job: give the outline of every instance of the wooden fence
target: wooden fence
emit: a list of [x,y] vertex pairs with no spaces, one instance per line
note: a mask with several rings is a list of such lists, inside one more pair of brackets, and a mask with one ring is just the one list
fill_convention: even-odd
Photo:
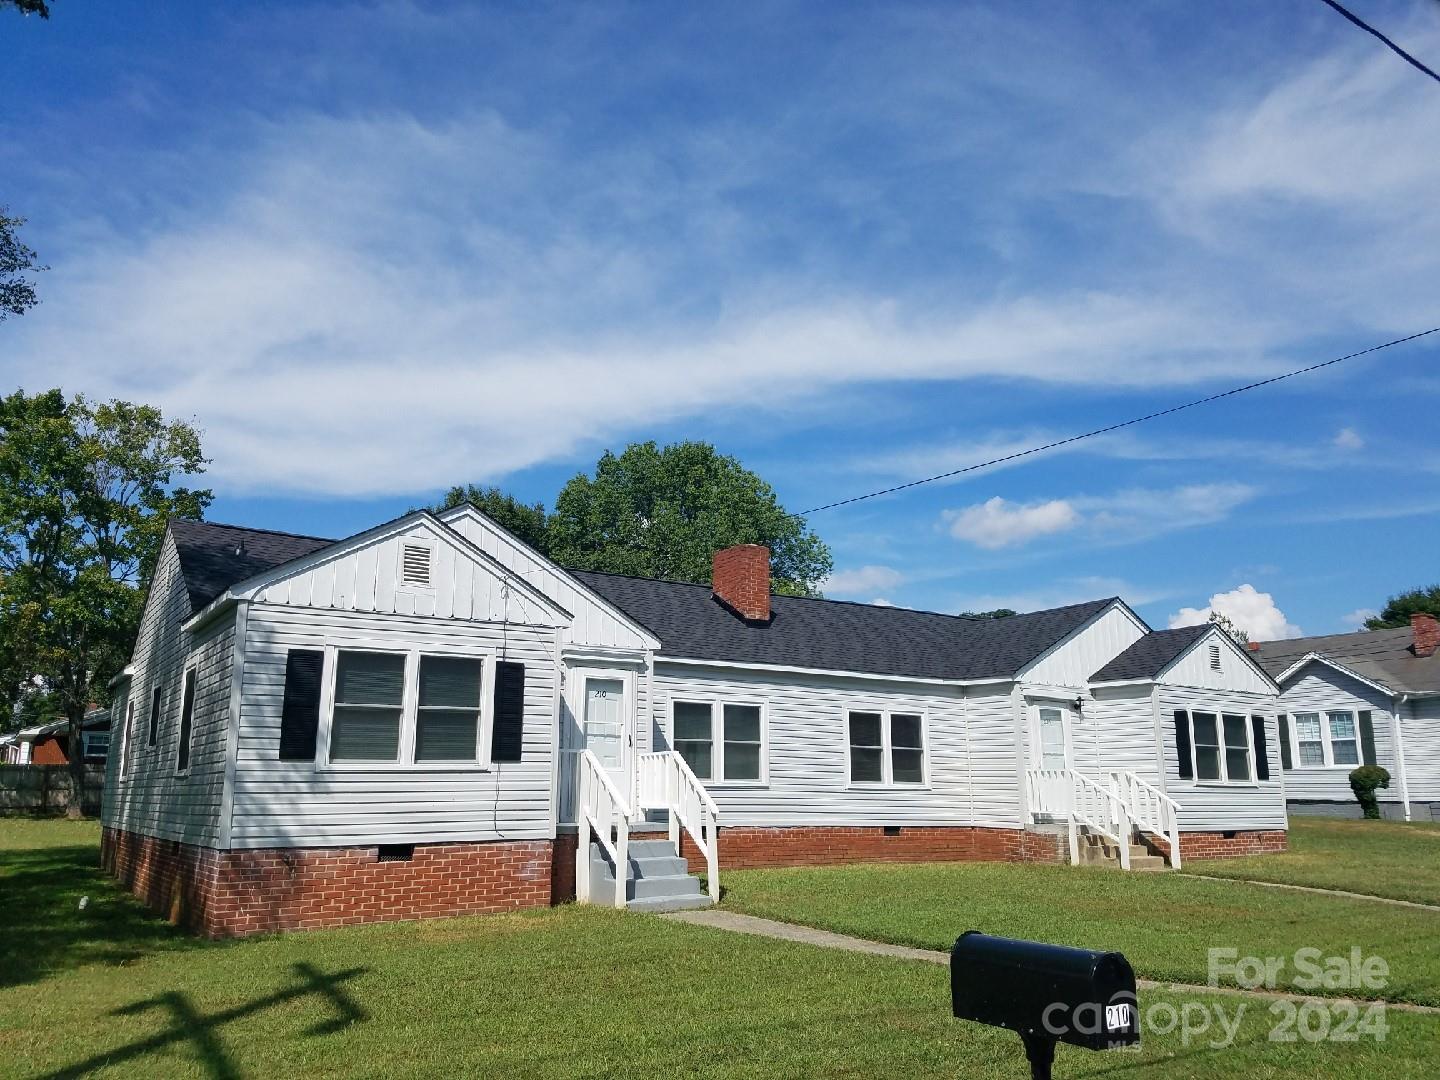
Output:
[[[64,813],[74,802],[74,786],[68,765],[0,765],[0,815]],[[86,765],[80,803],[82,812],[87,815],[99,815],[106,771],[103,765]]]

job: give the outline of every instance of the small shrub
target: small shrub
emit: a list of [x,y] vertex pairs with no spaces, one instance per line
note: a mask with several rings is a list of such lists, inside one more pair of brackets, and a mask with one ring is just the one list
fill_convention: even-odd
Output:
[[1376,794],[1377,788],[1388,788],[1391,776],[1386,769],[1375,765],[1363,765],[1350,772],[1349,781],[1353,791],[1362,808],[1363,816],[1368,819],[1379,819],[1381,815]]

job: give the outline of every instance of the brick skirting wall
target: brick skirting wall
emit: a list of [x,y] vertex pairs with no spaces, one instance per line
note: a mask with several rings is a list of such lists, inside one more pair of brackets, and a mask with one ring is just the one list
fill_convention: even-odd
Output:
[[[1180,837],[1182,867],[1186,860],[1219,858],[1278,853],[1288,849],[1288,833],[1283,830],[1256,831],[1236,831],[1228,835],[1220,832],[1181,832]],[[1150,845],[1158,853],[1168,857],[1170,845],[1166,839],[1156,837],[1150,839]]]
[[381,861],[377,847],[265,849],[224,852],[106,828],[102,836],[102,866],[150,907],[180,924],[218,937],[272,930],[314,928],[503,911],[551,904],[554,857],[550,840],[512,841],[415,845],[410,860]]
[[[883,826],[849,827],[804,826],[778,827],[722,826],[719,831],[719,859],[722,875],[725,869],[738,869],[874,862],[1010,861],[1063,861],[1062,836],[1018,829],[966,827],[901,827],[895,835],[886,835]],[[681,846],[692,872],[704,873],[705,857],[695,846],[687,833],[682,832]]]

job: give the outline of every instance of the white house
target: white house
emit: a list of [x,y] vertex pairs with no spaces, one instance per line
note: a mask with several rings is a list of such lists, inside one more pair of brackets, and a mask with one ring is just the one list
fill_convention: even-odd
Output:
[[105,864],[153,905],[213,934],[494,910],[578,898],[649,909],[708,903],[685,859],[704,871],[712,895],[723,868],[882,859],[1074,859],[1085,836],[1102,837],[1121,863],[1148,849],[1177,858],[1283,849],[1286,824],[1276,745],[1276,686],[1245,652],[1214,628],[1154,632],[1117,597],[991,621],[889,607],[770,595],[768,551],[747,545],[716,553],[713,587],[562,570],[467,505],[438,516],[420,511],[340,541],[180,520],[170,522],[130,666],[118,687],[104,818]]
[[1259,643],[1254,654],[1282,687],[1280,701],[1284,783],[1290,813],[1358,816],[1361,811],[1348,782],[1349,773],[1360,764],[1379,764],[1392,775],[1390,787],[1379,791],[1382,813],[1389,817],[1440,821],[1440,654],[1440,626],[1433,615],[1414,615],[1410,627]]

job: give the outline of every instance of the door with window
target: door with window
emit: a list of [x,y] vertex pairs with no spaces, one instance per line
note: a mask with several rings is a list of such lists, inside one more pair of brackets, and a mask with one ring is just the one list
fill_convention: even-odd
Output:
[[578,802],[578,758],[587,749],[593,753],[623,798],[630,802],[632,792],[628,767],[630,744],[630,709],[629,678],[622,672],[593,673],[576,671],[572,673],[572,688],[567,700],[570,714],[563,730],[562,759],[561,821],[575,822]]
[[1055,705],[1040,705],[1036,711],[1037,738],[1036,745],[1038,768],[1048,770],[1062,770],[1070,767],[1067,732],[1068,720],[1068,709]]

